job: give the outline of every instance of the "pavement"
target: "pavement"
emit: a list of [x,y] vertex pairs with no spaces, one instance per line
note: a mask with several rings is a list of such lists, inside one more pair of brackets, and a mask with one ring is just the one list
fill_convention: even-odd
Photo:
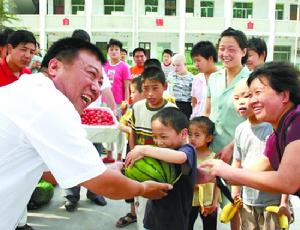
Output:
[[[107,199],[107,206],[98,206],[94,204],[86,198],[86,190],[82,187],[81,194],[81,199],[77,210],[71,213],[66,211],[63,205],[64,201],[61,189],[56,186],[54,196],[50,203],[40,209],[28,212],[28,224],[36,230],[88,230],[110,230],[121,229],[114,226],[115,224],[120,217],[125,215],[129,210],[129,205],[122,200],[113,200]],[[291,225],[290,230],[300,230],[300,199],[296,197],[292,197],[292,202],[294,206],[295,214],[295,222]],[[229,230],[230,228],[229,224],[225,225],[218,222],[218,230]],[[137,225],[135,223],[122,228],[128,230],[137,230]],[[194,229],[202,229],[202,224],[200,218],[198,218],[196,223]]]

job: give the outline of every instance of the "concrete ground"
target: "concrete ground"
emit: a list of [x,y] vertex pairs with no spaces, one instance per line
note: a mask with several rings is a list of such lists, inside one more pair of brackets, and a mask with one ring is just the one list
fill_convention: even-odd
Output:
[[[64,210],[62,194],[59,188],[56,188],[54,197],[49,204],[38,210],[28,212],[28,224],[32,226],[36,230],[67,230],[65,229],[74,230],[109,230],[120,229],[115,227],[115,224],[118,219],[129,211],[129,205],[122,200],[118,201],[107,199],[108,203],[107,206],[102,207],[91,203],[90,201],[85,198],[86,190],[82,188],[81,194],[81,198],[78,209],[77,211],[70,213]],[[296,217],[295,219],[295,223],[291,225],[290,230],[296,230],[300,229],[300,199],[292,196],[292,201],[294,205]],[[229,225],[218,223],[218,230],[230,230]],[[134,223],[122,229],[131,230],[136,230],[137,228],[136,224]],[[201,221],[198,219],[194,229],[202,229]]]

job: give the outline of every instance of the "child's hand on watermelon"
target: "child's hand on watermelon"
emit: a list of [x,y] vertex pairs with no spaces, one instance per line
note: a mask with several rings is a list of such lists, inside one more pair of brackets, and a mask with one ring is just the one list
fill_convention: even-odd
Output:
[[141,183],[144,185],[144,193],[142,196],[146,198],[154,200],[155,199],[160,199],[167,195],[167,191],[172,189],[173,187],[172,185],[164,183],[161,183],[153,181],[146,181]]
[[129,167],[134,165],[134,162],[144,157],[145,156],[144,153],[146,152],[147,146],[143,145],[137,145],[127,154],[125,162],[125,167],[126,167],[130,166]]

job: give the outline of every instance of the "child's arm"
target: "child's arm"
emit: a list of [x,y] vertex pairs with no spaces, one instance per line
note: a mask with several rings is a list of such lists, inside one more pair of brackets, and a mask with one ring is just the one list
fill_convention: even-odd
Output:
[[125,80],[124,83],[124,89],[125,95],[125,99],[128,103],[129,99],[129,90],[130,80]]
[[205,216],[210,215],[218,208],[218,204],[220,195],[220,190],[215,183],[213,194],[213,200],[211,205],[209,206],[204,207],[203,211],[203,215]]
[[125,133],[130,134],[132,130],[131,127],[125,125],[121,123],[119,123],[118,128],[120,130]]
[[133,165],[135,161],[140,159],[146,156],[149,157],[165,161],[171,163],[178,164],[182,164],[186,162],[187,158],[186,154],[182,151],[177,151],[172,149],[166,148],[155,147],[147,145],[136,145],[128,154],[126,158],[125,164],[126,166],[131,165]]
[[196,107],[195,106],[197,103],[197,98],[192,96],[192,100],[191,101],[192,107]]
[[[240,186],[232,186],[231,189],[231,194],[233,198],[240,197],[241,197],[241,193],[240,195],[241,191]],[[241,161],[236,159],[233,159],[232,166],[236,168],[242,168],[241,163]]]

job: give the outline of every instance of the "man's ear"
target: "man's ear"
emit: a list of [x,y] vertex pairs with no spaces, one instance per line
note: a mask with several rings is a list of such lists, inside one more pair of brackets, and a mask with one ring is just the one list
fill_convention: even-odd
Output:
[[7,44],[7,55],[11,54],[13,47],[11,44]]
[[290,92],[288,91],[285,91],[281,92],[282,96],[282,100],[283,104],[285,104],[289,102],[290,100]]
[[163,84],[163,89],[166,90],[167,90],[168,86],[168,81],[165,81],[164,86]]
[[57,70],[62,63],[58,60],[58,59],[54,58],[50,60],[48,64],[47,72],[49,76],[49,77],[54,78],[56,75]]

